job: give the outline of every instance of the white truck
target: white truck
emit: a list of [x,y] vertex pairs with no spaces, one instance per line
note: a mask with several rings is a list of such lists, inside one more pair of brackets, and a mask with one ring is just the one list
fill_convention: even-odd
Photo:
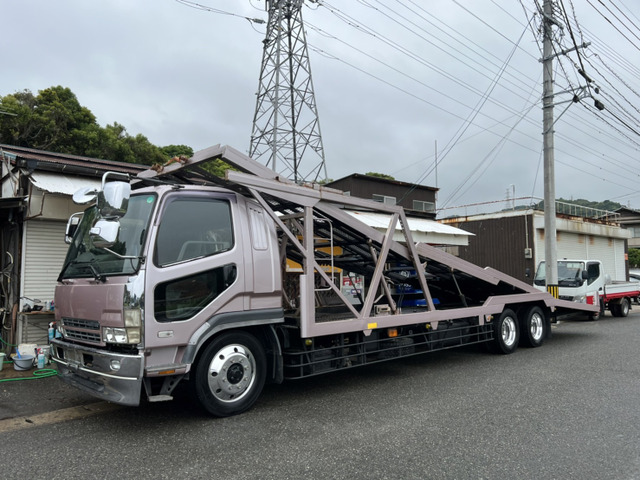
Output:
[[[603,263],[598,260],[572,259],[563,259],[557,261],[558,269],[558,276],[559,298],[565,300],[580,303],[585,303],[599,306],[598,312],[588,314],[591,319],[598,319],[607,309],[616,317],[626,317],[630,311],[632,303],[637,303],[640,296],[640,281],[630,281],[612,280],[610,275],[604,273]],[[546,286],[546,266],[544,261],[539,264],[534,280],[534,286],[544,292]]]
[[[497,353],[510,354],[520,345],[538,348],[549,335],[552,316],[575,311],[596,312],[597,306],[563,301],[491,268],[480,268],[431,246],[414,243],[403,208],[348,196],[337,190],[293,183],[229,147],[214,146],[196,153],[194,157],[149,170],[130,180],[106,173],[100,190],[79,192],[74,199],[90,206],[70,219],[67,236],[70,246],[55,292],[55,319],[61,337],[52,339],[52,356],[61,380],[107,401],[138,406],[143,394],[151,401],[170,400],[176,385],[186,380],[200,404],[214,417],[243,413],[256,402],[266,381],[276,383],[397,358],[473,344],[489,344]],[[390,221],[384,233],[366,225],[349,213],[355,210],[384,213]],[[217,158],[235,167],[222,179],[209,174],[200,165]],[[352,283],[358,301],[343,292],[345,283]],[[408,304],[402,300],[408,287],[415,298]],[[404,234],[404,242],[393,240],[396,228]]]

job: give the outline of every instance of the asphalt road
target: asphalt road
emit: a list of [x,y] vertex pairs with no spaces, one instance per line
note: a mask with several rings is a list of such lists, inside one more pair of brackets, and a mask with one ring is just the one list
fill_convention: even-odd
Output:
[[183,394],[172,402],[65,417],[60,409],[93,401],[60,388],[56,378],[0,384],[0,402],[21,403],[14,410],[17,422],[30,423],[30,428],[12,427],[0,419],[0,471],[3,478],[85,479],[89,478],[356,479],[640,479],[640,364],[636,345],[640,335],[640,312],[621,320],[608,315],[598,322],[563,322],[553,328],[553,338],[539,349],[521,349],[509,356],[492,355],[475,348],[421,356],[277,386],[268,386],[256,407],[243,415],[225,419],[208,418]]

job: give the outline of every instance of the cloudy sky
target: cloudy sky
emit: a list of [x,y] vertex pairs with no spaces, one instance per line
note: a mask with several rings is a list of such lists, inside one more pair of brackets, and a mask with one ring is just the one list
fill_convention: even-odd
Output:
[[[438,205],[444,215],[502,209],[512,197],[543,197],[542,130],[542,79],[540,23],[536,0],[321,0],[305,4],[303,12],[328,177],[335,179],[354,173],[379,172],[393,175],[397,180],[439,187]],[[102,124],[123,123],[130,135],[143,134],[155,145],[186,144],[197,150],[217,143],[228,144],[248,154],[266,25],[249,19],[266,20],[265,0],[199,0],[190,6],[175,0],[0,0],[2,18],[0,96],[27,89],[34,92],[55,85],[69,87]],[[555,4],[559,21],[555,46],[558,52],[588,42],[590,46],[560,56],[555,62],[555,145],[557,197],[600,201],[610,199],[640,209],[640,134],[640,3],[630,0],[566,0]],[[582,68],[592,81],[589,89],[579,90],[587,83],[577,70]],[[594,109],[594,98],[602,102],[606,110]],[[578,103],[569,102],[575,94],[582,98]],[[490,207],[475,205],[491,201]]]

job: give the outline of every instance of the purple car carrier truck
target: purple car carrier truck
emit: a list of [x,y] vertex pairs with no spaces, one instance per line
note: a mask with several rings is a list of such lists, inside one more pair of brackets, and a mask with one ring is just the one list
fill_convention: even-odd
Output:
[[[403,208],[355,198],[322,186],[294,184],[230,147],[214,146],[196,153],[191,159],[181,159],[130,178],[110,172],[104,175],[101,189],[76,192],[74,200],[89,207],[69,219],[66,240],[70,245],[55,292],[57,338],[52,341],[52,356],[61,380],[105,400],[125,405],[139,405],[143,395],[151,401],[168,401],[179,382],[188,382],[195,398],[213,416],[229,416],[248,410],[257,400],[266,382],[278,382],[429,352],[486,342],[496,353],[510,354],[519,346],[539,347],[550,334],[550,325],[556,315],[597,310],[596,306],[561,300],[490,268],[480,268],[429,245],[414,243]],[[355,211],[384,213],[389,220],[387,231],[374,230],[356,218]],[[224,179],[211,175],[204,166],[212,160],[221,160],[232,166]],[[402,232],[403,241],[394,240],[395,232]]]

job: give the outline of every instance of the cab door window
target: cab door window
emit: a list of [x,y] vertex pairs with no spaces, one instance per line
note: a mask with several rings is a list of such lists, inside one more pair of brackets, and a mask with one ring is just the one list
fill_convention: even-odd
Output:
[[154,262],[157,266],[162,267],[181,262],[217,254],[232,249],[234,242],[234,238],[232,229],[231,210],[229,202],[225,200],[199,197],[177,197],[170,201],[166,206],[163,212],[157,237],[154,255]]

